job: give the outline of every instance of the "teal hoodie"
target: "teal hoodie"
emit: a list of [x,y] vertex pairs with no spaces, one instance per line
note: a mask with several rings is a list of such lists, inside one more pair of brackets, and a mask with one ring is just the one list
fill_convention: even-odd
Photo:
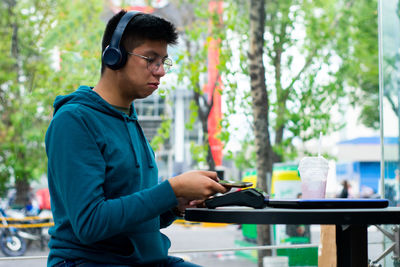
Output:
[[168,180],[158,184],[158,171],[154,157],[154,153],[144,135],[138,121],[136,113],[132,104],[132,114],[129,116],[115,109],[88,86],[81,86],[73,94],[57,97],[54,103],[54,116],[47,131],[45,140],[48,159],[48,181],[51,198],[51,205],[55,225],[49,231],[51,238],[49,243],[50,251],[48,261],[48,267],[66,259],[83,259],[101,263],[124,264],[148,264],[166,259],[170,245],[169,239],[160,232],[160,228],[168,226],[176,218],[170,210],[177,205],[177,200]]

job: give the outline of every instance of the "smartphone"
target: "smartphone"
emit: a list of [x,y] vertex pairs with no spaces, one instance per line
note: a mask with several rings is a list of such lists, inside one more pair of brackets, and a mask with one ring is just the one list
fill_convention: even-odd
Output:
[[238,182],[234,181],[220,180],[219,183],[224,186],[228,188],[243,188],[250,187],[254,184],[250,182]]

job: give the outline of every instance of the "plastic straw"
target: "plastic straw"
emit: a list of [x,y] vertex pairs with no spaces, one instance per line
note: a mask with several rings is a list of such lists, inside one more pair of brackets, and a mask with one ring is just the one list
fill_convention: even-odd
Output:
[[318,157],[322,156],[321,155],[321,145],[322,133],[321,131],[319,136],[318,151]]

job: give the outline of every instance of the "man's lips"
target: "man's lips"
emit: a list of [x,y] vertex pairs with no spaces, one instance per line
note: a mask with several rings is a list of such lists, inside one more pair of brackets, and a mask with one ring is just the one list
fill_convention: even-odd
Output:
[[156,83],[149,83],[147,84],[154,88],[157,89],[159,84],[160,83],[154,82]]

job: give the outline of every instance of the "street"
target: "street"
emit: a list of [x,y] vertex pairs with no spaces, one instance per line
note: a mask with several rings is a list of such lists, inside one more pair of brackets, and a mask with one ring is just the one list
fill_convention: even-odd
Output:
[[[258,265],[243,252],[239,253],[234,251],[189,252],[195,250],[206,250],[230,248],[238,247],[237,240],[243,240],[242,232],[237,225],[215,224],[182,224],[176,223],[161,231],[171,239],[171,244],[170,254],[176,256],[181,257],[188,261],[198,264],[205,267],[243,267],[241,266],[252,267]],[[42,257],[43,258],[29,259],[20,258],[16,260],[4,257],[0,258],[0,267],[7,267],[12,266],[21,267],[25,266],[34,267],[41,267],[46,266],[46,257],[48,253],[48,249],[41,251],[38,245],[34,243],[28,249],[27,253],[24,256]],[[368,228],[369,232],[369,242],[368,251],[370,259],[376,259],[381,253],[383,249],[381,244],[375,244],[382,240],[382,234],[373,226]],[[312,239],[312,243],[318,243],[319,239],[319,225],[311,225]],[[251,252],[246,251],[248,255]],[[383,264],[383,260],[379,263]]]

